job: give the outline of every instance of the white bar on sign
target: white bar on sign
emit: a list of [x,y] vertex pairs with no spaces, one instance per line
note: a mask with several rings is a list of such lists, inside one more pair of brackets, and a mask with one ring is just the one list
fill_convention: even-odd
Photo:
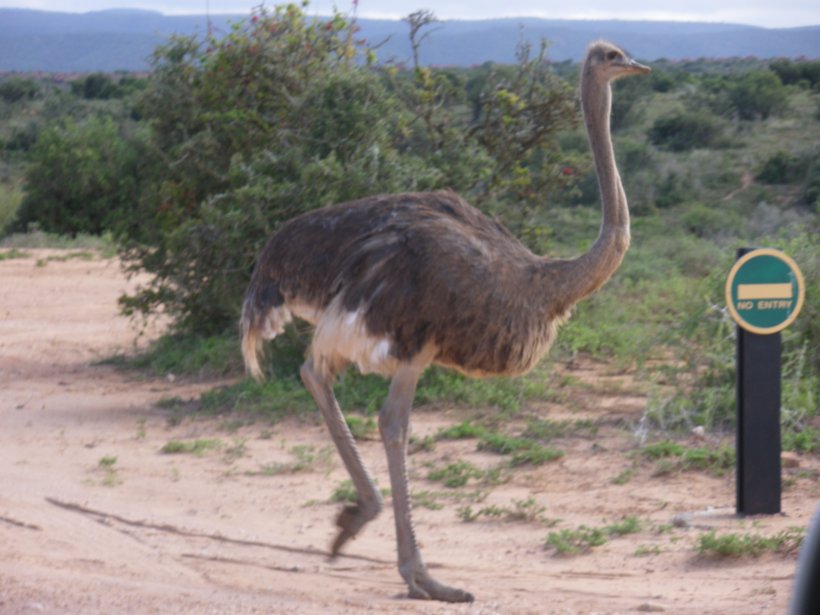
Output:
[[737,290],[738,300],[769,299],[789,299],[793,297],[792,283],[778,283],[776,284],[739,284]]

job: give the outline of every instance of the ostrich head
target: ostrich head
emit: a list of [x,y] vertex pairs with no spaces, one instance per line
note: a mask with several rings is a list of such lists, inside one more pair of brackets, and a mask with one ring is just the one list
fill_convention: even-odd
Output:
[[597,82],[610,82],[626,76],[651,72],[650,68],[637,62],[631,58],[622,50],[611,43],[604,41],[596,41],[589,46],[584,64],[585,76],[594,78]]

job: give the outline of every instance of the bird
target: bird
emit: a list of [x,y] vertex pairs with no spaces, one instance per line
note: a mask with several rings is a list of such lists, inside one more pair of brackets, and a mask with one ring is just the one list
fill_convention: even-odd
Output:
[[337,517],[338,534],[330,549],[332,557],[382,510],[382,498],[361,458],[332,388],[337,375],[350,366],[389,378],[391,382],[377,421],[387,457],[396,530],[398,569],[411,598],[470,603],[475,598],[470,592],[443,584],[432,577],[422,558],[411,517],[406,457],[410,416],[417,384],[425,369],[434,363],[470,376],[515,376],[528,372],[547,351],[576,303],[601,287],[620,266],[630,242],[628,205],[615,160],[610,129],[612,82],[621,77],[651,72],[611,42],[595,41],[588,46],[579,74],[581,106],[601,195],[602,221],[597,239],[586,252],[573,259],[554,259],[535,255],[501,224],[449,190],[377,195],[313,210],[284,223],[259,254],[244,299],[240,321],[242,354],[249,375],[262,379],[260,359],[265,341],[277,337],[294,317],[314,325],[312,337],[299,375],[321,412],[332,439],[357,491],[357,502],[344,508]]

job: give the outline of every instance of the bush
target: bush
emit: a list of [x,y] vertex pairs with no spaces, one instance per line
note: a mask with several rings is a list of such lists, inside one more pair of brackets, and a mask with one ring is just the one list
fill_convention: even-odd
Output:
[[122,136],[118,127],[110,118],[93,117],[81,124],[68,119],[62,124],[45,128],[31,151],[25,178],[26,192],[14,225],[17,230],[24,230],[32,223],[44,231],[74,236],[78,233],[98,234],[113,227],[124,212],[132,208],[136,200],[140,163],[140,148],[136,141]]
[[744,120],[766,119],[771,115],[778,113],[785,108],[787,99],[787,92],[777,75],[771,71],[754,71],[747,73],[733,82],[729,88],[729,96],[739,117]]
[[809,164],[806,173],[803,197],[804,201],[812,210],[816,212],[820,203],[820,154],[814,156],[814,158]]
[[6,183],[0,182],[0,236],[10,226],[16,216],[18,209],[23,198],[23,189],[16,183]]
[[568,86],[549,75],[545,59],[522,53],[520,66],[487,78],[485,91],[479,93],[480,117],[471,127],[454,92],[452,75],[418,67],[412,73],[378,72],[369,65],[373,55],[356,40],[355,25],[338,14],[327,20],[308,20],[299,7],[291,5],[257,10],[247,22],[236,24],[225,38],[176,38],[156,51],[152,76],[137,109],[151,127],[147,158],[154,162],[142,187],[139,206],[122,225],[122,256],[129,271],[149,271],[153,282],[121,301],[126,312],[148,314],[161,310],[172,317],[177,328],[209,335],[233,329],[255,258],[270,235],[291,217],[314,208],[378,193],[448,187],[469,193],[495,211],[522,194],[534,202],[540,190],[556,190],[570,181],[561,174],[567,159],[553,143],[555,133],[578,118]]
[[109,76],[103,73],[95,73],[71,82],[70,88],[72,93],[86,99],[99,99],[103,100],[120,97],[124,93],[117,83]]
[[10,138],[5,142],[4,147],[8,152],[28,152],[34,145],[39,137],[40,127],[38,123],[34,121],[29,121],[21,125],[14,126]]
[[804,84],[811,88],[816,86],[820,81],[820,60],[800,61],[796,62],[788,59],[779,59],[771,62],[770,68],[778,77],[784,85],[799,85]]
[[731,213],[724,211],[718,206],[710,206],[700,203],[696,203],[689,206],[681,218],[683,228],[688,232],[703,238],[714,238],[738,226],[738,220]]
[[658,118],[650,129],[648,136],[650,141],[656,146],[673,151],[683,151],[692,149],[709,147],[716,144],[723,130],[715,117],[703,112],[678,112],[671,115]]
[[0,85],[0,99],[10,103],[14,103],[20,101],[33,99],[40,93],[40,87],[34,80],[17,77],[13,77],[3,81]]
[[787,184],[802,181],[807,169],[807,162],[798,157],[781,150],[777,152],[767,159],[760,168],[756,175],[756,179],[761,182],[769,184]]
[[[723,304],[723,285],[731,263],[728,258],[712,272],[689,297],[679,323],[667,329],[664,342],[674,350],[679,366],[668,366],[663,369],[664,383],[673,387],[673,394],[650,399],[647,416],[650,422],[664,429],[677,428],[691,429],[693,425],[702,425],[710,429],[734,426],[736,402],[735,339],[736,326],[730,319]],[[781,420],[784,442],[791,447],[813,448],[816,432],[812,432],[811,422],[818,412],[817,392],[820,388],[820,278],[820,258],[811,234],[806,232],[789,241],[776,238],[759,238],[757,244],[780,247],[797,262],[803,272],[806,283],[806,300],[800,315],[782,334],[782,385]]]

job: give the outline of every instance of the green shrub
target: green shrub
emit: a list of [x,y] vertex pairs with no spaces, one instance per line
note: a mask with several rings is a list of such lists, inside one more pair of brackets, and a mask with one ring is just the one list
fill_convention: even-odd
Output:
[[801,182],[807,173],[808,161],[781,150],[775,153],[764,162],[756,174],[756,179],[761,182],[769,184],[785,184]]
[[700,203],[690,204],[681,217],[682,226],[688,232],[701,238],[713,238],[738,227],[738,221],[734,215],[718,205],[709,206]]
[[783,110],[786,106],[787,92],[780,80],[774,72],[768,70],[764,71],[751,71],[735,79],[730,85],[728,90],[730,98],[739,117],[744,120],[764,119]]
[[87,99],[99,99],[103,100],[122,96],[123,92],[117,83],[108,75],[104,73],[93,73],[82,78],[72,81],[70,86],[72,93]]
[[[681,303],[681,313],[676,323],[667,328],[659,340],[675,350],[677,365],[665,365],[659,374],[667,388],[671,385],[672,393],[650,396],[646,417],[650,423],[664,429],[689,429],[698,424],[710,429],[728,429],[734,425],[736,412],[735,325],[729,318],[724,308],[723,289],[726,274],[731,266],[731,259],[727,256],[723,265],[715,268]],[[792,447],[814,447],[810,421],[817,415],[818,404],[817,393],[820,388],[820,281],[820,257],[811,232],[801,234],[788,241],[775,238],[761,238],[758,245],[780,247],[800,265],[806,284],[806,299],[800,316],[782,334],[781,423],[784,443]]]
[[186,336],[166,335],[161,337],[142,353],[132,358],[123,359],[122,362],[137,368],[146,370],[158,376],[164,377],[170,375],[181,377],[210,378],[220,377],[241,372],[242,360],[235,336],[224,335],[207,337],[201,336]]
[[24,194],[21,186],[16,184],[0,183],[0,236],[8,228],[16,217],[19,207],[22,202]]
[[11,77],[0,82],[0,99],[10,103],[34,99],[40,92],[40,87],[37,82],[31,79],[20,77]]
[[156,51],[152,75],[137,110],[151,127],[146,159],[151,161],[141,190],[139,207],[121,224],[122,256],[129,271],[146,271],[154,276],[149,284],[121,301],[126,313],[147,314],[161,311],[171,316],[176,329],[211,334],[233,329],[254,261],[267,239],[286,220],[311,209],[372,194],[449,187],[472,195],[490,210],[521,218],[522,208],[504,206],[520,197],[539,203],[544,194],[576,180],[561,173],[567,157],[554,145],[556,132],[578,120],[571,88],[552,74],[542,54],[531,58],[528,50],[522,50],[519,66],[487,74],[485,86],[475,97],[480,110],[474,123],[463,111],[453,74],[420,67],[410,73],[392,69],[380,72],[371,67],[372,53],[359,43],[354,23],[337,14],[329,19],[309,19],[297,5],[283,5],[271,10],[259,8],[248,22],[237,23],[224,38],[176,38]]
[[809,164],[806,171],[805,181],[803,189],[803,199],[806,205],[815,213],[820,209],[820,154],[816,154]]
[[478,446],[478,450],[484,450],[506,455],[512,455],[511,464],[515,466],[527,464],[538,465],[561,458],[564,453],[559,450],[544,446],[529,438],[515,437],[497,432],[489,432],[482,436]]
[[583,525],[574,530],[564,529],[554,532],[550,532],[545,543],[545,547],[554,549],[558,555],[575,555],[586,552],[607,542],[608,537],[637,533],[641,530],[641,521],[636,517],[626,517],[620,522],[611,525],[598,528],[591,528]]
[[26,172],[26,193],[17,214],[15,226],[18,230],[24,230],[31,224],[36,224],[41,230],[74,236],[79,233],[99,234],[118,225],[121,217],[128,211],[133,210],[137,200],[140,171],[141,149],[136,141],[122,136],[116,123],[111,118],[93,117],[80,123],[67,118],[62,124],[48,127],[40,135],[29,156],[30,162]]
[[677,112],[673,114],[660,117],[655,121],[649,131],[648,136],[651,142],[658,147],[674,151],[683,151],[698,148],[710,147],[716,144],[722,132],[721,126],[714,116],[701,112]]
[[804,539],[805,533],[803,529],[795,527],[780,532],[773,536],[769,537],[750,534],[742,534],[732,533],[717,535],[714,529],[699,536],[697,542],[697,549],[700,554],[724,557],[758,557],[767,552],[771,552],[787,554],[794,553],[798,550]]

